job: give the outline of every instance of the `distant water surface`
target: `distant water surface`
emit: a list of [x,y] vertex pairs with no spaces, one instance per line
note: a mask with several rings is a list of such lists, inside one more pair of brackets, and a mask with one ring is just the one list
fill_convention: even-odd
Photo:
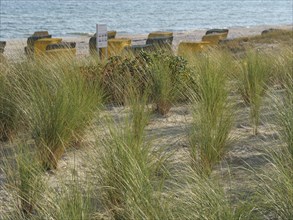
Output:
[[0,38],[5,39],[27,37],[37,30],[47,30],[55,36],[85,35],[95,32],[95,23],[104,23],[108,25],[108,29],[112,29],[120,32],[132,34],[140,34],[158,30],[181,31],[193,29],[235,27],[246,27],[256,25],[266,25],[289,24],[293,23],[292,12],[293,4],[293,0],[187,0],[0,0],[0,25]]

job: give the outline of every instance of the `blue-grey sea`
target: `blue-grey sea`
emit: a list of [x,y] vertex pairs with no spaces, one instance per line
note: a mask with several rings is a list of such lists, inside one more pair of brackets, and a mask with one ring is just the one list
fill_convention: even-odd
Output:
[[293,0],[0,0],[1,4],[0,19],[1,28],[0,29],[0,39],[20,38],[27,37],[37,30],[47,30],[55,36],[85,35],[95,32],[95,25],[98,23],[103,23],[108,25],[108,29],[116,30],[123,33],[137,34],[160,30],[177,31],[182,31],[194,29],[234,27],[247,27],[257,25],[264,25],[293,24],[293,13],[292,15]]

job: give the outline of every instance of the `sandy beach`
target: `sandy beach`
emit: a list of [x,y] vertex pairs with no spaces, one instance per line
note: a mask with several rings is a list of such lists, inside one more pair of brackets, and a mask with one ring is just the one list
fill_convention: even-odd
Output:
[[[253,26],[245,28],[241,27],[234,27],[229,29],[228,39],[231,39],[239,37],[258,35],[264,30],[272,28],[292,30],[293,29],[293,25],[263,25],[261,26]],[[173,45],[174,51],[176,51],[178,44],[182,41],[200,41],[202,37],[205,33],[207,29],[200,30],[192,30],[184,32],[174,32],[174,36]],[[24,54],[24,48],[26,45],[26,39],[12,39],[7,41],[7,43],[4,54],[8,57],[12,57],[16,55],[18,56]],[[77,42],[77,56],[85,56],[89,54],[89,42],[90,36],[78,36],[76,37],[64,37],[62,41],[71,42]],[[123,37],[132,39],[132,45],[144,44],[147,38],[147,34],[133,35],[129,35],[121,34],[117,33],[116,38],[119,38]],[[49,33],[53,35],[53,37],[59,37],[50,32],[49,29]]]
[[[269,173],[271,168],[267,158],[266,151],[282,147],[283,143],[274,120],[275,114],[272,110],[272,97],[269,95],[264,97],[263,104],[261,107],[261,112],[258,135],[252,135],[253,127],[250,122],[250,108],[232,86],[229,97],[234,102],[236,114],[232,130],[230,134],[231,140],[226,153],[219,163],[215,165],[211,174],[211,179],[218,181],[228,199],[233,205],[245,201],[249,201],[257,190],[257,177],[254,172],[257,170],[263,170]],[[95,121],[94,125],[87,130],[78,147],[68,149],[58,163],[57,169],[52,171],[46,172],[42,177],[51,189],[59,191],[61,184],[69,184],[72,180],[72,176],[74,175],[81,180],[86,179],[88,173],[93,167],[93,161],[99,159],[100,155],[98,146],[102,144],[109,132],[103,120],[105,118],[111,118],[115,119],[112,123],[122,124],[130,113],[129,107],[110,105],[105,105],[101,110]],[[172,153],[172,166],[177,169],[184,163],[187,164],[190,162],[190,141],[189,134],[194,122],[192,105],[189,103],[184,103],[179,102],[173,104],[169,113],[163,116],[152,111],[150,119],[145,129],[147,142],[154,148],[158,149],[167,154]],[[4,173],[4,168],[0,167],[0,220],[6,215],[14,212],[15,206],[14,196],[9,188],[8,182]],[[293,24],[289,25],[276,25],[254,26],[245,28],[241,27],[229,28],[228,39],[260,35],[262,31],[272,28],[276,29],[293,30]],[[12,60],[24,55],[24,48],[27,44],[26,39],[12,39],[7,41],[4,56]],[[184,32],[174,32],[173,49],[177,51],[178,44],[183,41],[200,41],[207,29],[200,30],[191,30]],[[89,55],[89,42],[90,36],[78,36],[74,37],[64,37],[62,41],[71,42],[76,42],[77,50],[77,56],[81,57],[85,57]],[[130,38],[133,45],[145,44],[147,38],[147,34],[134,35],[126,35],[117,33],[116,38]],[[18,139],[15,143],[5,142],[0,142],[0,162],[6,149],[12,148],[18,143]],[[264,219],[277,219],[265,213],[266,215]],[[270,44],[263,44],[262,47],[271,48]],[[284,90],[277,90],[279,95]],[[50,32],[54,37],[59,37]],[[150,108],[156,109],[152,105]],[[276,49],[278,45],[276,42]]]

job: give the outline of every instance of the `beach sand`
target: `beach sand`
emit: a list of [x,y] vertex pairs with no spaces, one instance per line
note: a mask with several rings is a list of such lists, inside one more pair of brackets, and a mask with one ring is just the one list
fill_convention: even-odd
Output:
[[[239,37],[248,36],[259,35],[262,31],[270,28],[285,29],[293,29],[293,25],[264,25],[260,26],[254,26],[245,28],[243,27],[239,27],[229,28],[228,40]],[[182,41],[201,41],[202,36],[206,34],[207,28],[202,30],[191,30],[183,32],[174,32],[174,36],[173,45],[174,51],[176,51],[178,44]],[[27,39],[10,39],[12,40],[7,40],[7,44],[5,50],[4,55],[8,57],[19,56],[24,55],[24,48],[26,44]],[[87,56],[89,53],[89,42],[90,36],[78,36],[76,37],[63,37],[63,41],[70,42],[76,42],[77,46],[77,56]],[[116,38],[130,38],[133,45],[145,44],[147,38],[147,34],[132,35],[128,35],[122,34],[117,33]],[[56,37],[60,37],[54,35],[54,33],[49,33]]]

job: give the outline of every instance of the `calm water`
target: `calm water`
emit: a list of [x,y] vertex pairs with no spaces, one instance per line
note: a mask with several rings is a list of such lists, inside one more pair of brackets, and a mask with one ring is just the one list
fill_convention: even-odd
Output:
[[126,33],[136,34],[159,30],[183,31],[185,30],[218,27],[220,28],[240,26],[246,27],[254,25],[277,24],[293,24],[292,9],[293,5],[292,0],[195,0],[0,0],[1,9],[0,16],[1,27],[0,38],[4,39],[13,38],[21,38],[26,37],[37,30],[47,30],[55,36],[68,36],[76,34],[86,34],[95,32],[95,23],[104,23],[108,24],[108,29],[112,29]]

